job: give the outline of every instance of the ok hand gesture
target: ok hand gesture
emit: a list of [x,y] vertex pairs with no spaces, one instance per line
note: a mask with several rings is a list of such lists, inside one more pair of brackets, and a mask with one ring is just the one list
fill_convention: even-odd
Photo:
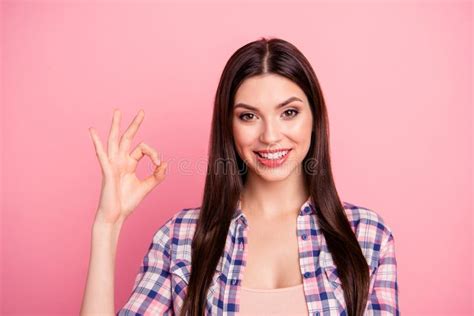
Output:
[[[144,111],[140,110],[123,135],[119,139],[119,133],[121,114],[120,110],[114,110],[113,119],[109,134],[107,152],[104,148],[95,129],[90,126],[89,130],[102,171],[102,185],[99,204],[95,220],[104,223],[115,224],[117,221],[126,219],[143,199],[153,188],[164,180],[167,163],[159,161],[157,151],[148,145],[142,142],[130,153],[130,147],[133,139],[140,125],[144,118]],[[156,166],[154,172],[145,179],[140,180],[135,173],[138,163],[145,155],[150,157],[152,161]]]

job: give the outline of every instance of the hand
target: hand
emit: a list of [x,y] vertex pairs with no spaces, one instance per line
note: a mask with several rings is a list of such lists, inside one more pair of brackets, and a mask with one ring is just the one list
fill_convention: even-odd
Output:
[[[102,171],[102,185],[99,204],[95,220],[103,223],[114,224],[121,220],[125,220],[133,211],[142,200],[153,188],[164,180],[167,163],[159,161],[157,151],[148,145],[142,142],[131,152],[129,152],[132,141],[140,125],[144,118],[144,111],[140,110],[119,140],[119,131],[120,125],[121,113],[117,108],[114,112],[108,140],[107,152],[105,151],[96,131],[94,128],[90,127],[89,130]],[[145,155],[149,156],[156,167],[153,173],[143,180],[140,180],[135,173],[138,163]]]

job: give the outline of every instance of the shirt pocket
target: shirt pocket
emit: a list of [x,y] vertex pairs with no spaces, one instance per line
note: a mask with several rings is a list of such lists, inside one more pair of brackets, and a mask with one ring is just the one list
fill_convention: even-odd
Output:
[[[191,274],[191,264],[188,260],[180,259],[181,260],[177,260],[170,270],[170,273],[176,275],[184,284],[188,285],[189,283],[190,278]],[[215,291],[215,286],[213,285],[218,285],[218,280],[221,275],[220,271],[216,270],[213,276],[212,282],[211,283],[210,290]]]
[[[333,264],[332,264],[325,267],[323,267],[324,273],[326,277],[330,284],[332,292],[333,292],[334,296],[338,302],[339,307],[346,310],[346,305],[344,296],[344,292],[342,288],[342,283],[339,277],[337,267]],[[374,282],[374,274],[377,267],[370,266],[369,269],[370,282],[369,295],[372,290]]]
[[178,315],[181,310],[187,293],[187,289],[189,282],[191,270],[191,265],[189,261],[183,260],[177,260],[173,262],[170,268],[173,308],[174,315]]
[[[190,278],[191,274],[191,262],[183,259],[175,260],[175,264],[171,266],[170,272],[173,276],[173,288],[179,302],[175,302],[180,306],[181,306],[183,302],[184,298],[183,294],[186,293]],[[208,306],[212,308],[216,304],[215,293],[218,289],[219,286],[218,281],[218,277],[220,276],[220,272],[216,270],[208,290],[207,296],[207,300]],[[185,292],[180,294],[183,290]]]
[[183,283],[187,285],[189,282],[191,271],[191,264],[189,261],[180,259],[176,261],[174,265],[173,264],[170,270],[170,273],[180,278]]

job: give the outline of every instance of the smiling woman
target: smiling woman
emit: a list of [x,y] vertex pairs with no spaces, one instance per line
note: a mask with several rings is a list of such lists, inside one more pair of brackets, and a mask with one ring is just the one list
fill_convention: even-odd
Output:
[[[318,80],[309,62],[293,44],[279,38],[267,39],[263,38],[240,47],[230,58],[221,76],[215,97],[211,130],[209,156],[202,206],[195,208],[184,208],[171,217],[157,231],[136,277],[132,293],[118,315],[156,314],[163,315],[256,315],[267,314],[300,315],[399,315],[397,265],[392,231],[379,214],[370,209],[340,200],[333,180],[329,150],[329,125],[326,106]],[[113,255],[109,248],[117,242],[119,228],[125,217],[119,212],[105,212],[101,208],[99,220],[118,218],[117,224],[97,225],[94,231],[95,250],[91,259],[91,275],[83,310],[107,310],[112,300],[113,275],[110,271]],[[162,180],[163,167],[158,160],[155,178],[151,178],[145,192]],[[141,146],[134,155],[138,159],[146,154],[156,158],[156,152],[147,146]],[[141,121],[140,115],[125,138],[127,146]],[[107,293],[107,300],[99,301],[98,293]],[[104,151],[98,146],[102,159],[107,163]],[[113,128],[112,145],[116,143],[116,132]],[[129,160],[115,159],[115,166]],[[125,214],[129,214],[131,209],[126,202]],[[121,195],[124,200],[131,200],[127,196]]]
[[[289,173],[301,168],[303,160],[307,154],[310,146],[313,120],[312,112],[305,93],[294,82],[283,76],[270,73],[256,75],[244,81],[237,90],[235,97],[233,128],[233,134],[238,155],[245,161],[246,165],[254,170],[267,181],[280,181],[288,177]],[[302,178],[300,170],[300,175],[296,177]],[[290,177],[297,181],[295,177]]]

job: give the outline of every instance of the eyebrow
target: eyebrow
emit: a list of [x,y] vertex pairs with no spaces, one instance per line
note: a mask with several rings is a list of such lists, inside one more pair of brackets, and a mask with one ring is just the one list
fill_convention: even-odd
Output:
[[[300,98],[293,96],[288,99],[284,101],[277,105],[275,109],[278,109],[286,105],[286,104],[290,103],[294,101],[298,101],[303,102]],[[234,107],[234,109],[240,107],[245,108],[251,110],[257,111],[258,113],[258,109],[250,105],[244,103],[238,102]]]

